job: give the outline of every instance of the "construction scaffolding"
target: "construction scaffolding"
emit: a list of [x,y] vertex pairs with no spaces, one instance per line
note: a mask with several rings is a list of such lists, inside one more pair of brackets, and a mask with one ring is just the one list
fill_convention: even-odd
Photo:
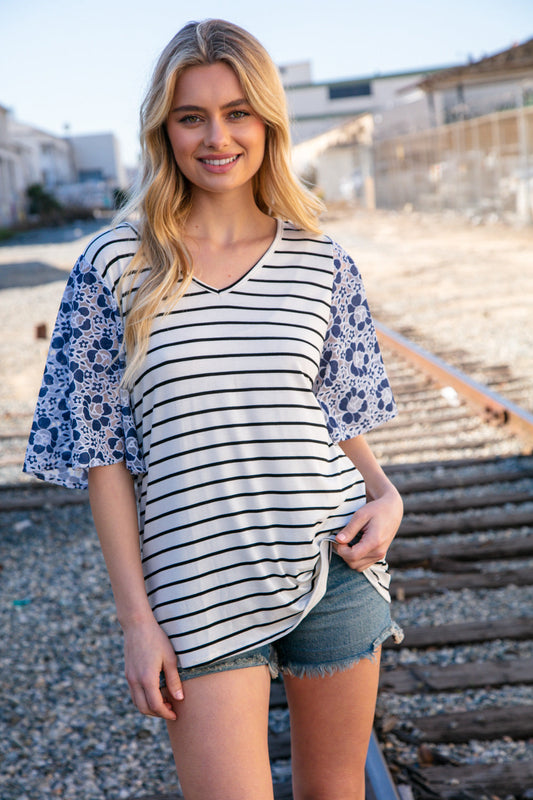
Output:
[[440,211],[448,209],[475,217],[485,218],[490,215],[502,219],[513,219],[528,223],[533,222],[533,107],[529,106],[464,120],[428,130],[374,142],[374,176],[377,207],[395,209],[407,207],[423,211]]

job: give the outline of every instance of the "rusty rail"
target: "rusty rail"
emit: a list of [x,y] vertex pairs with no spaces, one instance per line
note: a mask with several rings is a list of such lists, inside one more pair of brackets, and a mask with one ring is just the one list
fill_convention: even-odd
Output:
[[533,414],[500,395],[484,385],[477,382],[462,372],[385,325],[376,321],[375,325],[378,337],[383,344],[429,375],[442,386],[450,386],[468,403],[482,413],[487,421],[506,426],[524,440],[529,447],[533,449]]

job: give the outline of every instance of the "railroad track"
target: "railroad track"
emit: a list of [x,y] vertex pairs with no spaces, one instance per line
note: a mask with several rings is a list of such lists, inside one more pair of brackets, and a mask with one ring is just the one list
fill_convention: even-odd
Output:
[[[434,357],[427,364],[424,353],[382,327],[381,344],[395,353],[386,360],[400,408],[399,420],[367,437],[405,499],[405,518],[390,551],[395,615],[404,627],[405,639],[399,647],[387,644],[384,649],[375,729],[399,798],[422,800],[480,800],[484,798],[522,797],[533,788],[533,690],[533,603],[517,603],[515,612],[513,598],[533,595],[533,417],[509,400],[517,385],[510,374],[500,368],[496,382],[503,396],[476,384]],[[475,416],[464,398],[476,408]]]
[[[419,346],[413,354],[408,342],[379,327],[388,370],[400,410],[398,420],[368,435],[369,443],[404,497],[405,519],[388,555],[393,571],[394,611],[406,634],[401,646],[385,644],[376,722],[367,763],[367,800],[472,800],[533,797],[533,604],[526,601],[533,593],[533,417],[509,400],[518,389],[512,375],[504,367],[493,370],[493,387],[463,386],[457,368],[447,372],[441,360],[429,367]],[[274,682],[271,696],[270,745],[276,800],[290,800],[290,741],[287,710],[282,684]],[[86,493],[51,488],[31,482],[9,485],[0,488],[0,511],[87,502]],[[20,458],[24,437],[22,428],[2,437],[5,449],[0,468],[9,471]],[[160,795],[142,800],[171,800]],[[494,384],[507,399],[494,395]]]

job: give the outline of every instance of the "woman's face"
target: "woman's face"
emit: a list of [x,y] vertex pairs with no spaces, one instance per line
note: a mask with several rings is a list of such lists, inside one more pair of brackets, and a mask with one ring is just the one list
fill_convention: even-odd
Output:
[[178,167],[198,192],[221,193],[245,189],[249,192],[252,178],[261,166],[265,150],[266,129],[264,123],[250,107],[234,71],[226,63],[218,62],[211,65],[191,67],[184,71],[177,81],[170,113],[167,120],[167,131]]

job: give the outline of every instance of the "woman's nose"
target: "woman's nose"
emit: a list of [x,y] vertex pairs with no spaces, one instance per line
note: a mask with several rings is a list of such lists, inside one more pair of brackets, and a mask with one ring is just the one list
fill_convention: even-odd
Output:
[[212,119],[207,126],[205,136],[205,144],[210,147],[220,147],[228,143],[229,138],[229,134],[226,126],[222,120],[216,119]]

